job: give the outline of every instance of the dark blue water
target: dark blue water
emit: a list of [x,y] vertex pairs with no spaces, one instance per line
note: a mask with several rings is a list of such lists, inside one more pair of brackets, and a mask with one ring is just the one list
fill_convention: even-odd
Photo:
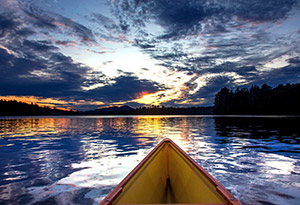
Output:
[[171,138],[214,177],[237,197],[244,204],[300,204],[300,117],[252,117],[242,116],[238,117],[176,116],[171,117],[157,116],[147,116],[129,117],[97,117],[19,118],[0,118],[0,204],[98,204],[146,155],[159,141],[166,137]]

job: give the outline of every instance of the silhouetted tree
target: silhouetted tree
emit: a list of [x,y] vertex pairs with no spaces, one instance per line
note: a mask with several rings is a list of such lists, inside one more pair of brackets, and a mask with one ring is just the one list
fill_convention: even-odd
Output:
[[18,116],[23,115],[21,116],[28,115],[72,115],[77,114],[77,112],[71,111],[65,111],[63,110],[46,107],[40,107],[39,105],[32,103],[28,104],[23,102],[18,102],[14,100],[9,100],[9,101],[1,99],[0,102],[0,116]]
[[214,113],[219,114],[228,114],[230,113],[232,104],[231,103],[233,95],[232,96],[232,91],[230,91],[226,86],[219,91],[215,97],[214,108]]
[[213,113],[216,114],[289,114],[293,115],[296,114],[300,114],[300,84],[293,84],[295,85],[288,84],[284,85],[280,84],[275,89],[265,84],[260,88],[256,85],[251,86],[250,91],[246,88],[238,89],[234,92],[225,87],[223,88],[216,94],[215,99]]

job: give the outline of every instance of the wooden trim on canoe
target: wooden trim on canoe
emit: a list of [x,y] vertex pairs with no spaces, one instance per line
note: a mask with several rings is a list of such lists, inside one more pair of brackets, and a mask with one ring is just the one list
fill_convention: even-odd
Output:
[[[176,203],[176,205],[227,205],[227,203],[206,203],[192,204],[193,203],[185,204],[181,204],[177,203],[179,204]],[[143,205],[163,205],[161,204],[139,204],[138,205]],[[132,205],[134,204],[117,204],[118,205]],[[164,205],[173,205],[175,204],[162,204]],[[133,205],[137,205],[137,204],[135,204]]]
[[[117,198],[122,191],[123,188],[130,180],[141,168],[153,154],[154,153],[166,142],[170,143],[182,154],[210,181],[215,185],[217,191],[227,200],[227,204],[237,205],[241,205],[241,203],[224,187],[205,170],[187,154],[176,144],[170,139],[166,138],[160,142],[139,164],[115,187],[112,192],[105,197],[99,204],[100,205],[111,205],[113,201]],[[196,205],[215,205],[216,204],[212,204],[201,203],[199,204]],[[190,205],[195,205],[197,204],[187,204]],[[219,204],[217,205],[223,205],[223,203]],[[184,205],[182,204],[175,204],[178,205]]]

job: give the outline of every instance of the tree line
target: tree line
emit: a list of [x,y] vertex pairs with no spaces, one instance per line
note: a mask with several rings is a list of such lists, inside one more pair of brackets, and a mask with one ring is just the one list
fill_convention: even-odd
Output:
[[18,102],[14,100],[0,100],[0,116],[37,115],[207,115],[211,114],[222,115],[239,115],[243,114],[254,115],[300,115],[300,84],[289,84],[283,85],[281,84],[274,88],[273,88],[265,84],[260,87],[254,84],[250,89],[245,88],[239,89],[239,88],[234,91],[225,87],[223,88],[216,94],[213,107],[199,107],[179,108],[159,106],[146,107],[142,107],[134,109],[128,106],[105,109],[99,109],[92,111],[81,112],[79,111],[66,111],[59,109],[47,107],[43,107],[33,103],[29,104],[22,102]]
[[17,100],[4,100],[0,99],[0,116],[25,116],[34,115],[32,116],[41,115],[203,115],[212,114],[212,107],[199,107],[181,108],[165,107],[163,106],[141,107],[134,109],[128,106],[117,107],[110,109],[100,109],[89,111],[66,111],[54,108],[46,107],[31,103],[31,104],[15,101]]
[[74,111],[66,111],[54,108],[52,108],[45,106],[41,106],[32,103],[30,104],[22,102],[19,102],[15,100],[5,100],[1,99],[0,102],[0,116],[17,116],[36,115],[69,115],[76,114],[76,112]]
[[141,107],[134,109],[127,110],[121,111],[106,111],[104,112],[100,110],[96,111],[89,112],[90,114],[103,115],[211,115],[213,107],[212,106],[208,107],[197,107],[181,108],[153,106],[151,107]]
[[228,114],[232,115],[239,114],[246,114],[253,115],[257,114],[276,115],[295,115],[300,114],[300,84],[289,84],[283,85],[281,84],[274,88],[271,87],[265,84],[260,87],[256,85],[251,86],[249,90],[246,88],[239,89],[239,88],[234,91],[225,87],[223,88],[216,94],[214,104],[213,114],[217,114],[221,115]]

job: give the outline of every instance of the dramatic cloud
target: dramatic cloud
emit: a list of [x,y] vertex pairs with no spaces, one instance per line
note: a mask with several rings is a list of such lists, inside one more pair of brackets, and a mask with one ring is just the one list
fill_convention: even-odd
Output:
[[30,6],[25,7],[23,10],[28,16],[33,24],[41,28],[46,29],[55,30],[59,32],[67,32],[64,34],[74,34],[79,37],[80,42],[89,44],[92,43],[96,43],[96,40],[92,31],[86,27],[76,22],[69,18],[67,18],[61,15],[50,12],[45,11],[29,5]]
[[9,53],[5,50],[0,48],[0,58],[2,59],[0,73],[1,71],[0,84],[1,95],[34,95],[46,97],[53,97],[72,96],[74,91],[79,90],[83,81],[83,77],[88,68],[82,65],[74,63],[71,58],[65,56],[60,53],[57,53],[57,48],[48,44],[48,42],[25,41],[23,47],[20,47],[19,53],[23,49],[22,55],[31,58],[17,57]]
[[[273,71],[266,65],[284,55],[293,56],[299,54],[299,50],[290,43],[289,36],[294,42],[300,43],[299,36],[289,33],[272,32],[273,26],[278,26],[299,10],[299,2],[294,0],[286,1],[266,1],[262,2],[258,0],[246,1],[185,1],[181,0],[167,1],[162,0],[138,1],[121,0],[119,1],[111,1],[111,6],[120,24],[126,25],[125,33],[131,30],[139,32],[134,45],[140,48],[154,59],[159,60],[159,64],[173,71],[188,72],[188,74],[198,74],[198,78],[193,78],[195,84],[199,84],[200,77],[209,74],[222,74],[224,78],[234,78],[228,86],[233,87],[259,82],[258,78],[267,80],[264,76],[279,72],[279,70]],[[212,81],[216,88],[211,92],[215,94],[217,89],[229,84],[221,81]],[[282,66],[281,73],[289,79],[289,67]],[[158,24],[161,29],[150,30]],[[207,91],[204,86],[199,93]],[[293,72],[299,73],[299,70],[293,69]],[[187,96],[192,99],[195,95]]]
[[300,37],[299,33],[300,3],[296,0],[251,0],[247,1],[237,0],[171,0],[109,0],[105,2],[93,0],[88,4],[79,4],[76,0],[71,4],[61,1],[0,1],[0,96],[35,96],[39,99],[46,98],[56,99],[66,103],[69,99],[70,105],[88,109],[87,103],[93,106],[126,103],[136,106],[143,104],[160,104],[177,106],[212,105],[215,94],[224,86],[235,88],[267,83],[273,86],[280,83],[299,83],[300,69]]
[[140,97],[141,93],[153,93],[159,90],[160,89],[160,85],[147,80],[138,79],[136,76],[132,75],[127,75],[123,76],[123,75],[114,79],[115,83],[98,88],[91,91],[89,92],[92,94],[97,98],[100,100],[107,102],[115,102],[128,101],[138,98],[136,97]]
[[116,1],[111,1],[110,0],[113,12],[117,17],[120,26],[125,32],[134,27],[142,28],[153,19],[154,22],[165,28],[165,31],[161,38],[177,38],[203,33],[222,33],[227,31],[227,29],[234,28],[250,22],[254,23],[271,22],[275,22],[283,19],[287,17],[288,13],[293,7],[297,5],[297,0],[289,0],[285,1],[277,0],[267,0],[263,2],[259,0],[240,1],[232,0],[227,1],[219,0],[215,1],[201,0],[193,0],[189,1],[183,0],[175,0],[171,1],[161,0],[138,1],[126,0],[118,0]]
[[[65,32],[68,34],[75,35],[80,42],[85,44],[96,43],[93,33],[88,28],[60,15],[38,9],[32,6],[24,7],[19,5],[22,10],[13,10],[1,13],[0,18],[1,33],[0,40],[0,95],[5,96],[37,96],[41,98],[53,98],[70,100],[85,100],[89,103],[96,101],[97,97],[91,92],[87,92],[83,87],[89,79],[88,78],[91,68],[80,63],[75,62],[72,58],[61,53],[59,48],[52,43],[65,47],[78,45],[78,41],[70,40],[53,40],[54,35],[48,40],[28,40],[29,38],[33,39],[40,32],[45,33],[48,37],[50,32],[60,33]],[[109,96],[102,96],[101,99],[109,99],[110,93]],[[104,83],[110,79],[105,78],[100,83]],[[98,81],[90,82],[92,84],[98,83]],[[93,51],[99,54],[101,51]]]
[[11,30],[12,30],[17,26],[17,22],[16,22],[11,19],[9,19],[4,16],[0,14],[0,31],[1,29],[0,37],[4,37],[8,31],[9,32]]

